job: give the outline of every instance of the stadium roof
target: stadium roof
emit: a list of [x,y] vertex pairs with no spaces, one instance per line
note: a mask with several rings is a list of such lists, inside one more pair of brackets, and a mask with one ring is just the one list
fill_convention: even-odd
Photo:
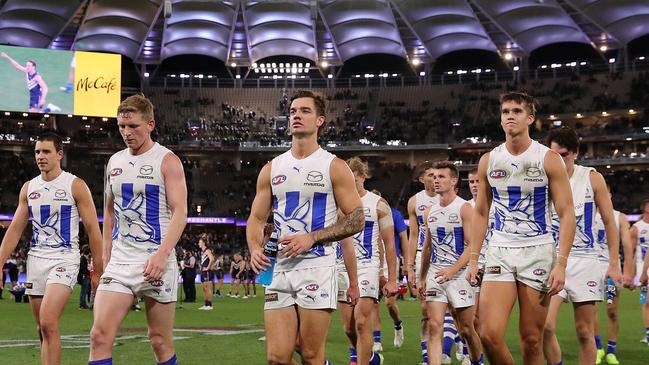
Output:
[[649,34],[649,0],[346,0],[294,1],[132,0],[0,0],[0,43],[31,47],[113,52],[123,54],[139,64],[157,64],[173,56],[195,54],[211,56],[228,64],[249,65],[269,57],[288,55],[299,56],[319,64],[324,61],[331,65],[340,65],[357,56],[371,54],[388,54],[410,59],[417,58],[426,63],[432,63],[441,56],[460,50],[481,50],[523,57],[544,46],[562,42],[577,42],[608,50],[620,49],[633,40]]

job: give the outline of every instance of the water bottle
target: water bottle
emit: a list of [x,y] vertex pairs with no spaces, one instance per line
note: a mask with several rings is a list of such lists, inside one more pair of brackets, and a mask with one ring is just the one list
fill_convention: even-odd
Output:
[[640,298],[640,303],[641,305],[645,305],[647,302],[647,286],[645,285],[641,287]]
[[270,263],[270,267],[264,267],[265,271],[260,271],[258,276],[258,280],[259,284],[264,285],[270,285],[272,281],[274,268],[276,261],[278,246],[277,239],[271,237],[268,243],[264,247],[264,255],[269,259]]
[[612,304],[614,299],[617,295],[617,289],[614,282],[613,282],[612,278],[609,277],[607,280],[606,289],[606,300],[607,304]]

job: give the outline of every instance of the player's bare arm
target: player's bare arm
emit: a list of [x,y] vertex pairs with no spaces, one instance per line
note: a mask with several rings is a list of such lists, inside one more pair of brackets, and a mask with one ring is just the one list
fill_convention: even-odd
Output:
[[629,263],[635,262],[633,258],[633,253],[634,251],[630,234],[630,225],[627,218],[625,214],[620,213],[619,220],[620,244],[621,243],[623,249],[624,257],[630,259],[624,267],[623,278],[623,283],[624,287],[629,288],[634,288],[633,283],[634,269],[633,264]]
[[343,259],[349,280],[349,287],[347,291],[347,296],[349,300],[349,304],[352,306],[356,305],[360,296],[360,293],[358,285],[357,264],[353,240],[351,237],[345,237],[340,243],[343,255]]
[[555,151],[547,151],[544,161],[544,166],[549,182],[549,192],[560,221],[559,238],[559,251],[556,264],[549,277],[548,286],[549,288],[548,295],[551,296],[556,294],[563,289],[565,282],[565,271],[567,263],[567,259],[573,242],[576,228],[576,221],[572,196],[572,192],[565,166],[560,156]]
[[171,216],[166,236],[163,239],[157,252],[148,259],[144,266],[144,276],[147,281],[152,281],[159,280],[165,272],[168,258],[174,251],[175,247],[181,236],[187,222],[187,190],[183,168],[180,160],[174,153],[168,153],[162,161],[161,172],[163,176],[166,190],[167,203],[171,212]]
[[0,246],[0,267],[4,265],[5,261],[7,260],[18,244],[21,236],[29,220],[29,211],[27,198],[28,182],[23,184],[23,185],[19,194],[19,202],[15,212],[14,217],[7,230]]
[[270,266],[270,261],[263,253],[262,249],[264,232],[264,227],[272,208],[272,195],[270,178],[271,168],[271,162],[268,162],[261,170],[258,177],[255,197],[253,201],[246,228],[246,237],[251,259],[251,266],[254,272],[258,274],[260,270],[264,270],[265,268]]
[[603,177],[600,173],[594,171],[590,173],[590,181],[593,189],[595,201],[605,227],[606,234],[609,253],[609,266],[607,270],[607,277],[611,277],[618,287],[622,285],[622,280],[619,262],[619,242],[620,236],[615,221],[614,212],[612,202]]
[[92,277],[92,285],[95,289],[99,283],[99,279],[103,273],[104,268],[102,246],[102,235],[100,230],[95,206],[93,201],[91,192],[85,182],[81,179],[75,178],[72,185],[72,193],[82,222],[89,239],[89,244],[92,256],[94,274]]
[[336,204],[345,216],[334,224],[328,227],[308,233],[289,236],[280,237],[278,242],[284,245],[283,252],[286,257],[294,257],[309,250],[315,244],[330,244],[359,232],[364,228],[364,219],[363,206],[355,186],[355,182],[353,174],[345,162],[340,159],[336,158],[331,162],[330,173]]
[[419,234],[419,224],[416,215],[416,199],[413,195],[408,201],[407,207],[408,213],[409,239],[403,245],[407,246],[407,250],[404,250],[404,254],[407,276],[408,280],[416,289],[415,264],[415,260],[417,248],[417,242]]
[[396,276],[397,264],[396,251],[394,235],[394,223],[390,207],[385,199],[381,198],[377,204],[377,210],[379,229],[383,247],[384,247],[384,255],[388,268],[388,276],[386,285],[382,288],[386,296],[394,296],[398,291],[397,280]]
[[469,244],[468,248],[469,260],[467,279],[473,285],[477,284],[478,262],[484,239],[486,235],[488,226],[489,211],[492,200],[491,188],[487,179],[487,172],[489,161],[489,153],[485,153],[480,159],[477,174],[479,180],[478,191],[476,197],[476,203],[472,213],[471,223],[472,227],[468,240]]
[[419,292],[420,297],[424,298],[425,294],[426,282],[432,254],[432,239],[429,230],[427,219],[430,211],[430,207],[427,207],[423,212],[425,232],[422,252],[421,257],[421,264],[418,281],[417,282],[417,288]]
[[0,57],[7,59],[15,68],[22,72],[27,73],[27,71],[24,66],[21,65],[11,58],[10,56],[3,52],[0,52]]

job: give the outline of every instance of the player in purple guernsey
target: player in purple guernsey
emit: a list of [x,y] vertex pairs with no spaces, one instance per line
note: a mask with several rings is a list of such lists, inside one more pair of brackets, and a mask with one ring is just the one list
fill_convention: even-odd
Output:
[[16,69],[24,73],[26,77],[27,87],[29,94],[29,101],[28,112],[41,112],[45,113],[52,112],[57,112],[61,110],[58,106],[51,104],[45,105],[48,92],[48,87],[41,75],[37,72],[35,60],[27,60],[24,67],[21,65],[4,52],[0,52],[0,57],[7,59]]
[[118,128],[127,148],[114,154],[108,162],[106,176],[103,241],[106,266],[97,293],[94,306],[94,322],[91,332],[90,365],[112,365],[113,343],[120,325],[128,313],[135,298],[143,297],[146,307],[148,335],[157,363],[161,365],[176,365],[177,361],[173,341],[173,328],[178,277],[178,267],[175,256],[175,247],[187,222],[187,189],[181,161],[174,153],[152,140],[151,135],[155,125],[153,106],[144,95],[133,95],[123,101],[117,109]]
[[[501,96],[501,126],[505,134],[505,142],[480,158],[478,169],[479,187],[472,221],[474,227],[470,241],[469,281],[477,285],[478,262],[482,245],[487,234],[490,205],[494,205],[495,219],[493,234],[490,239],[480,297],[480,327],[479,332],[485,353],[491,364],[514,365],[514,360],[504,340],[512,308],[518,299],[520,311],[519,332],[524,365],[543,365],[543,328],[551,296],[563,289],[568,256],[575,234],[575,218],[569,181],[564,165],[559,155],[530,138],[529,127],[535,120],[536,99],[524,93],[512,92]],[[556,264],[554,257],[554,240],[551,233],[550,202],[553,202],[561,223],[559,235],[559,254]]]
[[26,293],[30,298],[30,303],[41,341],[41,363],[55,365],[61,363],[60,319],[65,305],[76,282],[80,259],[78,230],[81,217],[89,239],[94,265],[93,287],[96,287],[99,276],[103,272],[101,242],[101,234],[91,193],[84,181],[61,169],[61,161],[64,156],[61,137],[53,133],[45,133],[38,138],[34,149],[36,162],[40,171],[40,175],[24,184],[20,192],[18,206],[0,247],[0,268],[4,263],[16,246],[31,216],[32,220],[32,236],[27,263],[27,274]]

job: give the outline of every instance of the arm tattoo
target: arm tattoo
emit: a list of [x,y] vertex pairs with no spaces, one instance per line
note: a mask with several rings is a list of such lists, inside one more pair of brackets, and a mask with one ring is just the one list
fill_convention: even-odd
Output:
[[364,226],[364,216],[363,207],[358,207],[351,212],[336,223],[323,229],[312,232],[315,244],[322,244],[335,242],[361,231]]

